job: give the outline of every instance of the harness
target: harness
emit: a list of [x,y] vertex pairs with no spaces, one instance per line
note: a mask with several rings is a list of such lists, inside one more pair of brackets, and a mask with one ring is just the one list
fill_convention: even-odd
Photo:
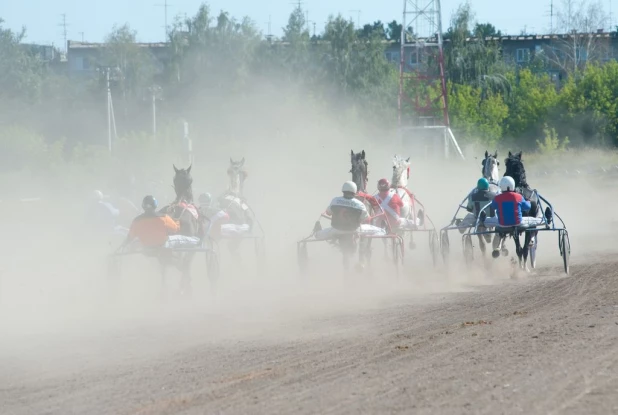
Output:
[[[400,217],[399,216],[394,209],[391,208],[389,204],[392,199],[392,198],[396,192],[393,188],[392,190],[394,191],[389,192],[389,193],[386,198],[382,199],[380,205],[381,207],[384,211],[389,213],[394,219],[398,219]],[[381,199],[380,196],[375,197],[379,200]]]

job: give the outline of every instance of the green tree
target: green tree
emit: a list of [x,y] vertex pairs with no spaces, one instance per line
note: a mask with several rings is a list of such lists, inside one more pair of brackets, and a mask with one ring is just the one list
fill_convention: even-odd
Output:
[[551,117],[554,110],[559,101],[559,97],[554,84],[546,74],[536,76],[530,69],[526,68],[519,71],[508,74],[508,79],[513,88],[509,103],[510,111],[506,129],[507,135],[521,143],[530,147],[534,147],[536,138],[540,136],[545,122]]
[[149,51],[139,45],[136,40],[136,32],[129,27],[128,23],[121,26],[114,26],[111,33],[106,36],[105,45],[101,57],[101,63],[103,66],[116,67],[120,70],[120,75],[118,79],[123,95],[139,95],[143,94],[145,89],[153,82],[155,74],[155,59]]

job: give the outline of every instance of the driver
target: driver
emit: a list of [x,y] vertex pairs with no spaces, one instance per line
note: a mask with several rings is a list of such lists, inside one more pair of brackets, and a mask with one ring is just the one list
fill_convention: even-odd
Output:
[[359,200],[355,198],[357,191],[357,186],[353,181],[348,181],[343,184],[342,189],[343,196],[335,197],[327,208],[325,214],[331,217],[331,228],[320,229],[316,232],[315,237],[322,240],[331,239],[338,235],[349,234],[359,231],[364,234],[371,235],[384,235],[385,231],[379,227],[364,223],[370,219],[366,206]]
[[162,247],[169,248],[177,245],[198,243],[200,239],[176,234],[180,231],[180,226],[179,222],[174,220],[166,214],[157,212],[158,202],[153,196],[149,195],[143,198],[142,207],[145,211],[133,220],[126,240],[123,246],[128,245],[137,240],[144,248],[157,248]]

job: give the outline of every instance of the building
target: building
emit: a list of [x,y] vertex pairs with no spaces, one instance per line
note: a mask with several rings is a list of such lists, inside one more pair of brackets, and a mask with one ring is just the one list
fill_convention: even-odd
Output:
[[[67,54],[68,72],[69,76],[78,77],[91,77],[96,76],[97,70],[102,64],[103,51],[107,44],[102,43],[96,43],[78,42],[69,40],[67,43]],[[137,43],[137,46],[148,52],[153,58],[157,73],[162,73],[170,57],[170,49],[168,43]]]
[[[595,33],[581,34],[528,35],[492,37],[484,39],[488,42],[496,42],[500,46],[502,57],[506,63],[522,67],[530,65],[537,58],[544,63],[543,69],[557,82],[566,78],[567,73],[576,67],[581,67],[590,61],[607,62],[618,57],[618,35],[614,32],[604,32],[600,30]],[[414,48],[406,48],[406,56],[404,56],[405,68],[408,72],[421,68],[422,60],[413,52]],[[400,62],[400,46],[398,42],[390,42],[385,50],[385,58],[398,66]],[[445,38],[444,45],[445,53],[448,53],[449,40]],[[479,41],[475,38],[468,38],[469,42]]]

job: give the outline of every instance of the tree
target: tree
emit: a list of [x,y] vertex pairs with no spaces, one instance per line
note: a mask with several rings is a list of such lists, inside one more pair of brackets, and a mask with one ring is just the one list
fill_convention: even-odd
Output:
[[[453,82],[470,84],[480,88],[483,92],[483,96],[488,96],[488,93],[499,93],[507,96],[510,92],[510,86],[505,76],[506,69],[502,60],[499,45],[480,36],[472,39],[473,34],[470,29],[472,26],[473,14],[469,4],[465,2],[452,17],[451,24],[445,35],[450,41],[447,45],[445,53],[445,64],[447,75]],[[476,25],[477,35],[481,35],[484,29],[490,34],[496,28]]]
[[552,112],[558,103],[559,96],[548,75],[534,75],[530,69],[523,69],[517,72],[512,72],[508,74],[509,81],[513,86],[510,104],[509,118],[506,122],[506,132],[509,137],[515,138],[525,146],[534,147],[536,138],[541,135],[544,124],[552,116]]
[[40,97],[41,88],[46,72],[46,68],[42,61],[35,56],[28,53],[21,43],[25,37],[26,33],[25,27],[19,33],[2,27],[3,21],[4,20],[0,19],[0,98],[4,100],[15,100],[26,101],[32,103],[38,101]]
[[587,0],[578,1],[574,0],[562,0],[562,4],[557,13],[558,23],[556,28],[560,33],[554,35],[550,45],[544,48],[544,52],[551,65],[569,74],[573,74],[586,68],[588,62],[601,60],[606,56],[609,49],[607,41],[596,36],[597,30],[607,26],[607,17],[600,2],[594,3]]
[[476,23],[475,28],[474,26],[473,32],[474,36],[484,39],[488,37],[501,37],[502,35],[501,31],[497,30],[492,24],[488,23]]
[[114,26],[110,34],[107,35],[105,41],[105,47],[102,54],[100,64],[107,67],[117,67],[120,71],[119,84],[125,97],[129,94],[135,96],[143,94],[145,89],[152,83],[155,75],[155,59],[149,51],[139,45],[136,40],[136,32],[132,30],[128,24],[120,26]]
[[290,15],[287,26],[283,29],[284,35],[282,40],[290,44],[285,48],[285,62],[287,66],[289,75],[298,80],[304,78],[305,71],[310,63],[310,54],[309,50],[310,42],[310,35],[307,26],[304,13],[299,5]]
[[402,32],[403,28],[402,24],[397,23],[397,21],[393,20],[393,21],[387,24],[386,35],[388,40],[395,42],[400,43],[401,37]]
[[360,29],[358,29],[358,33],[357,35],[359,39],[369,39],[375,35],[383,40],[387,40],[387,31],[384,26],[382,22],[378,20],[371,24],[366,24]]

